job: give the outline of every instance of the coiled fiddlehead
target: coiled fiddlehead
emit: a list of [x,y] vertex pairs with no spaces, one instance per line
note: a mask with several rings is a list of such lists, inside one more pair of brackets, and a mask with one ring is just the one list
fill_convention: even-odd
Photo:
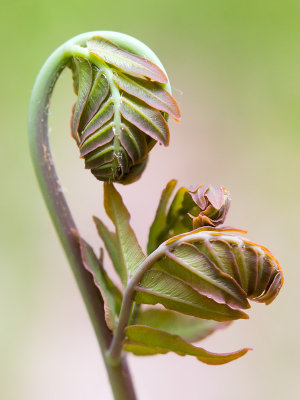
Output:
[[270,304],[276,297],[283,283],[282,271],[278,262],[267,248],[250,241],[240,236],[246,232],[228,228],[213,228],[203,227],[186,234],[173,238],[166,242],[167,245],[176,244],[176,247],[167,253],[166,262],[162,261],[161,268],[166,272],[192,285],[200,292],[212,298],[219,303],[225,303],[234,308],[249,308],[247,298],[259,302]]
[[74,57],[70,64],[73,74],[74,88],[77,95],[77,101],[74,106],[71,124],[72,135],[75,139],[79,147],[81,156],[85,161],[86,168],[90,169],[96,178],[103,181],[115,181],[127,184],[138,179],[146,166],[148,153],[157,142],[167,146],[169,142],[169,130],[167,122],[169,114],[176,120],[180,120],[180,112],[176,101],[163,86],[169,81],[164,72],[155,64],[149,60],[127,51],[101,36],[95,36],[86,42],[87,57]]

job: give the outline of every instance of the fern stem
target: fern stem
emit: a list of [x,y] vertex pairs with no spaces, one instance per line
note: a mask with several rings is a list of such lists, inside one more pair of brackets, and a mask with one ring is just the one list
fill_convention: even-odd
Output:
[[107,353],[107,358],[111,363],[113,365],[118,365],[121,361],[122,348],[125,335],[125,329],[128,323],[132,306],[132,301],[135,289],[138,284],[142,279],[146,271],[167,252],[171,248],[162,243],[158,248],[149,255],[141,264],[137,271],[129,281],[124,294],[123,298],[120,312],[119,317],[119,322],[117,327],[114,333],[113,339],[110,347]]
[[[107,361],[105,355],[113,336],[105,324],[103,302],[90,274],[83,266],[78,242],[72,232],[76,227],[59,182],[53,162],[48,139],[48,118],[49,104],[54,86],[60,74],[67,64],[72,54],[71,48],[75,44],[82,43],[87,37],[91,37],[91,33],[75,37],[57,49],[47,60],[37,78],[32,94],[29,113],[29,131],[31,155],[40,187],[53,222],[75,277],[95,331],[99,345],[101,349],[115,400],[136,400],[132,382],[125,358],[117,365],[113,365]],[[104,35],[101,31],[93,34]],[[110,38],[107,32],[106,37]],[[117,34],[113,33],[113,38]]]

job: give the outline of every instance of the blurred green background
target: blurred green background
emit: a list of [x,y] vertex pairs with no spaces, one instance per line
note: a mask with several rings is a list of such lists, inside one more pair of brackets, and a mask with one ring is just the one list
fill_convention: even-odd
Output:
[[[130,364],[140,399],[202,399],[206,400],[299,399],[300,326],[299,319],[299,244],[300,100],[300,1],[294,0],[210,0],[95,1],[91,0],[13,1],[1,0],[1,135],[0,158],[1,167],[0,292],[0,398],[4,400],[50,400],[112,399],[93,332],[72,276],[51,224],[37,186],[30,160],[27,141],[27,113],[31,88],[42,63],[58,45],[77,34],[93,30],[114,30],[132,35],[143,41],[157,53],[167,70],[183,115],[181,124],[171,123],[171,145],[167,149],[157,146],[152,152],[147,170],[139,182],[120,189],[132,213],[132,221],[142,244],[146,243],[147,230],[152,220],[161,190],[169,178],[178,178],[181,185],[207,183],[224,185],[230,190],[233,204],[226,224],[249,230],[249,238],[270,248],[284,269],[286,282],[277,300],[270,306],[254,305],[250,312],[251,320],[236,322],[225,331],[217,333],[203,343],[207,349],[224,352],[252,346],[254,351],[234,363],[217,367],[209,367],[194,360],[171,355],[146,358],[130,357]],[[83,167],[69,132],[70,111],[74,100],[70,72],[65,71],[58,83],[53,98],[50,117],[51,139],[60,176],[82,233],[94,246],[99,246],[91,219],[93,213],[104,218],[101,202],[102,188]]]

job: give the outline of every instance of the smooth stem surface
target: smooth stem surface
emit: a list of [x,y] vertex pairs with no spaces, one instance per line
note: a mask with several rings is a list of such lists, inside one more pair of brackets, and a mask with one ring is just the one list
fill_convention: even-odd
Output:
[[[71,57],[70,48],[77,43],[75,38],[60,47],[49,57],[37,78],[33,91],[30,104],[29,119],[30,146],[33,163],[40,187],[55,227],[77,282],[91,320],[102,352],[115,400],[136,400],[132,382],[126,362],[124,357],[118,365],[110,365],[105,356],[112,339],[112,335],[105,322],[103,301],[94,283],[91,275],[83,266],[78,242],[72,231],[77,229],[61,189],[52,159],[48,137],[48,115],[50,98],[57,79]],[[86,35],[80,35],[81,40]]]
[[122,352],[123,341],[125,337],[125,329],[127,325],[129,320],[134,292],[137,285],[141,280],[146,271],[158,260],[168,251],[169,247],[163,244],[162,244],[145,259],[129,282],[124,293],[120,312],[118,325],[116,330],[109,350],[107,353],[107,357],[113,365],[118,365],[122,360],[121,356]]

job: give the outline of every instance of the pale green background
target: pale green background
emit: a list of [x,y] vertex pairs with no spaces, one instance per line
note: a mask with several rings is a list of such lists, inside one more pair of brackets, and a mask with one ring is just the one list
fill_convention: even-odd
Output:
[[[58,45],[75,35],[90,30],[114,30],[133,35],[146,43],[159,55],[167,70],[183,114],[181,124],[171,123],[171,146],[166,149],[158,146],[153,150],[147,171],[139,182],[121,191],[133,215],[132,222],[144,244],[161,189],[169,178],[179,178],[180,184],[201,183],[223,184],[231,191],[233,204],[226,224],[249,230],[249,238],[270,248],[284,268],[286,281],[281,293],[272,306],[254,305],[250,321],[240,321],[205,341],[206,349],[225,352],[248,346],[255,350],[235,363],[218,367],[209,367],[194,360],[171,355],[148,358],[129,358],[140,399],[250,400],[255,399],[299,399],[300,334],[299,313],[300,285],[299,253],[300,91],[300,1],[292,0],[210,0],[95,1],[91,0],[17,1],[1,1],[1,134],[0,157],[1,168],[0,295],[0,400],[50,400],[112,399],[95,339],[72,276],[53,230],[36,184],[28,153],[26,120],[30,93],[35,77],[46,58]],[[82,233],[95,245],[100,246],[90,217],[93,213],[103,217],[99,185],[82,167],[76,147],[69,135],[69,122],[71,106],[74,99],[69,72],[65,72],[55,91],[51,113],[51,136],[60,174]]]

